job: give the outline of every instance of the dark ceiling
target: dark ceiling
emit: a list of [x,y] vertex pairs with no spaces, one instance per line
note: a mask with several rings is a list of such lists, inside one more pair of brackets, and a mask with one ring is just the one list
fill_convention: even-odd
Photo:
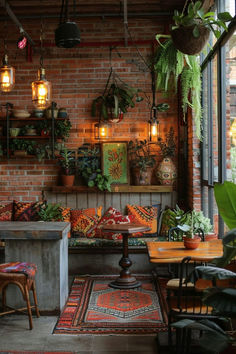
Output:
[[[62,1],[58,0],[6,0],[0,0],[0,16],[2,20],[6,14],[6,9],[4,9],[4,4],[8,3],[12,11],[18,19],[44,17],[59,17]],[[71,18],[76,17],[109,16],[123,16],[123,6],[124,0],[73,0],[68,0]],[[182,10],[185,0],[127,0],[128,17],[135,16],[155,16],[161,14],[165,15],[172,14],[174,9]],[[74,10],[74,2],[75,4],[75,11]]]

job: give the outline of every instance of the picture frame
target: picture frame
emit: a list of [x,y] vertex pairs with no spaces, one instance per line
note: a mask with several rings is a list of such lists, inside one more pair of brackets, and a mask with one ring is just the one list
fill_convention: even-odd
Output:
[[107,142],[101,143],[101,165],[103,174],[109,176],[112,184],[129,184],[129,179],[128,156],[128,146],[127,142]]

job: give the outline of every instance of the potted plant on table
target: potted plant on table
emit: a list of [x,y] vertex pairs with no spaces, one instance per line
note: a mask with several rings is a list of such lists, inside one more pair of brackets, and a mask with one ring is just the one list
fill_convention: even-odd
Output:
[[186,223],[181,225],[180,224],[176,227],[179,229],[183,232],[183,238],[184,246],[188,249],[194,249],[198,248],[199,243],[201,242],[201,237],[196,233],[200,230],[196,230],[194,227],[194,222],[193,212],[186,214]]
[[161,185],[172,185],[176,182],[177,178],[177,169],[173,161],[172,162],[172,157],[174,157],[176,148],[176,146],[173,127],[171,127],[169,131],[166,135],[166,138],[164,142],[162,138],[159,138],[157,144],[160,148],[160,151],[163,159],[156,169],[156,175]]
[[69,187],[73,186],[75,177],[76,164],[75,159],[74,152],[67,149],[68,148],[63,148],[60,153],[60,156],[58,156],[58,163],[61,168],[61,180],[63,185],[67,187]]
[[128,150],[130,158],[131,172],[134,185],[151,185],[151,180],[153,169],[156,163],[155,154],[151,152],[151,148],[150,147],[152,143],[146,140],[141,140],[129,141],[128,146]]

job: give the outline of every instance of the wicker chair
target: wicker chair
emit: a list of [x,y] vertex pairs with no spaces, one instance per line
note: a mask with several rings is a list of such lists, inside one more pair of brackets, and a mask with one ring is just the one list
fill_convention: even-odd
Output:
[[[12,313],[19,312],[24,312],[26,309],[28,314],[29,320],[29,324],[30,330],[33,328],[32,315],[31,309],[34,308],[36,312],[37,317],[40,317],[37,300],[36,290],[35,283],[35,279],[36,265],[28,263],[14,262],[16,263],[8,263],[0,265],[0,290],[2,294],[2,304],[3,312],[0,313],[0,317],[1,316]],[[6,304],[6,291],[9,284],[14,284],[19,287],[27,307],[16,309],[11,307]],[[35,305],[31,307],[29,295],[30,290],[32,291]]]

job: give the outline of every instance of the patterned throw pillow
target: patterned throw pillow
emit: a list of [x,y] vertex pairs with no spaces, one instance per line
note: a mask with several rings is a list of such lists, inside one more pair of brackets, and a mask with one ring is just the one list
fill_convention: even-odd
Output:
[[71,214],[71,208],[59,207],[59,211],[61,212],[62,217],[59,219],[54,221],[70,222]]
[[14,201],[13,206],[13,215],[14,221],[38,221],[39,219],[38,211],[41,209],[46,207],[46,201],[37,202],[33,203],[20,202]]
[[84,237],[94,237],[95,235],[95,231],[94,227],[95,227],[100,219],[98,216],[94,215],[87,215],[81,210],[71,210],[71,220],[70,218],[72,232],[76,232],[77,235]]
[[9,203],[7,204],[0,204],[0,221],[10,221],[12,220],[13,208],[13,203]]
[[135,221],[135,217],[134,217],[130,215],[123,215],[116,209],[112,207],[110,207],[105,213],[103,217],[101,219],[95,230],[95,237],[100,238],[114,240],[122,239],[122,235],[117,233],[107,232],[102,232],[102,226],[105,224],[109,224],[107,225],[114,224],[131,223]]
[[151,230],[144,233],[137,233],[131,235],[134,237],[139,237],[144,235],[147,236],[157,236],[158,217],[160,210],[160,204],[158,204],[151,206],[150,206],[128,205],[126,206],[127,208],[128,215],[133,215],[135,218],[137,223],[150,227]]

